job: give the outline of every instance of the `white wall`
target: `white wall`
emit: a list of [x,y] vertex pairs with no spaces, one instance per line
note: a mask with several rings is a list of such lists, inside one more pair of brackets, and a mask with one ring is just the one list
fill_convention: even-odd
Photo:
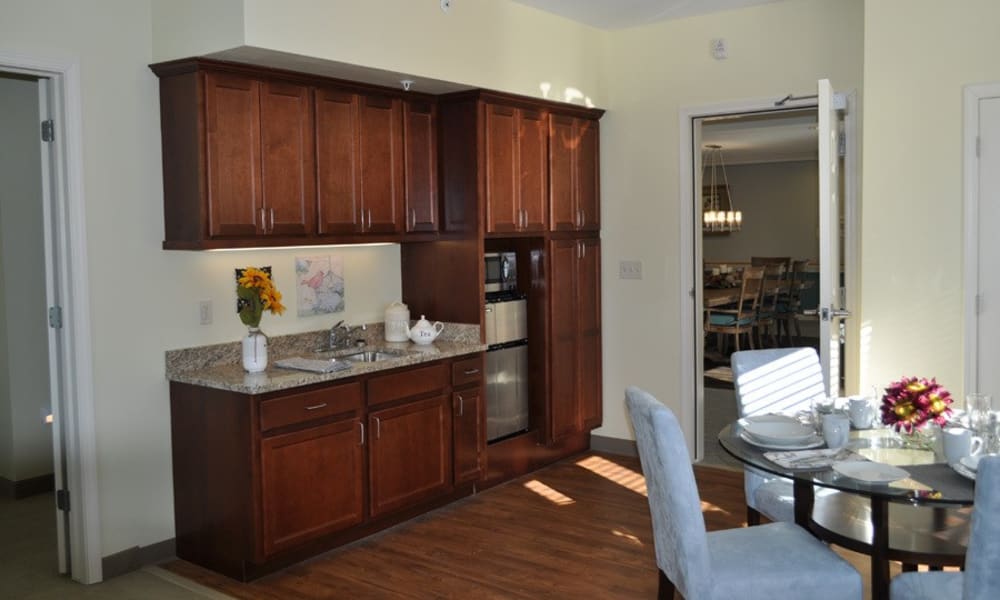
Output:
[[[678,342],[680,330],[681,269],[692,268],[681,263],[680,230],[692,225],[678,222],[679,112],[682,108],[739,100],[781,97],[789,93],[814,94],[816,80],[829,77],[841,91],[861,88],[862,74],[863,1],[789,0],[740,10],[661,23],[612,33],[606,67],[609,112],[602,121],[602,223],[603,253],[604,426],[594,433],[615,438],[632,438],[623,403],[623,389],[632,383],[646,388],[677,411],[694,400],[678,397],[681,358]],[[619,259],[642,259],[644,280],[618,280]],[[727,38],[730,58],[722,61],[713,60],[708,49],[711,38]]]
[[751,256],[788,256],[798,259],[818,260],[818,213],[816,200],[818,187],[818,163],[814,160],[738,165],[729,165],[726,169],[736,208],[743,212],[743,223],[741,231],[726,235],[710,234],[703,235],[703,256],[705,261],[728,262],[748,261]]
[[[8,407],[11,451],[8,475],[1,475],[14,482],[52,473],[53,463],[50,426],[44,423],[43,417],[49,410],[47,327],[41,174],[41,144],[39,136],[39,87],[36,81],[0,77],[0,180],[3,184],[0,188],[0,260],[3,264],[3,283],[0,292],[4,297],[4,310],[0,318],[5,321],[6,377],[0,380],[0,411]],[[0,444],[4,444],[2,428],[0,424]]]
[[871,384],[883,385],[902,375],[934,376],[959,399],[963,393],[963,326],[962,89],[965,84],[1000,81],[1000,38],[995,27],[1000,20],[1000,4],[992,0],[965,0],[960,3],[943,3],[930,0],[882,0],[865,4],[865,68],[864,197],[870,199],[863,208],[862,301],[862,328],[870,343],[862,349],[862,389]]

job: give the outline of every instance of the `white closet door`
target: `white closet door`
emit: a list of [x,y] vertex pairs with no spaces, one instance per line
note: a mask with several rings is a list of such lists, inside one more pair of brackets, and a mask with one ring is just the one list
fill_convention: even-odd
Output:
[[848,316],[841,305],[841,267],[839,246],[840,234],[840,198],[839,189],[838,117],[834,102],[834,92],[830,80],[818,80],[818,110],[819,222],[819,247],[820,269],[819,294],[819,331],[820,356],[828,395],[839,396],[840,344],[839,318]]
[[1000,323],[1000,236],[996,235],[1000,227],[1000,97],[979,99],[979,188],[977,230],[978,244],[978,277],[979,309],[977,331],[977,361],[976,370],[977,390],[968,390],[993,394],[995,408],[1000,404]]

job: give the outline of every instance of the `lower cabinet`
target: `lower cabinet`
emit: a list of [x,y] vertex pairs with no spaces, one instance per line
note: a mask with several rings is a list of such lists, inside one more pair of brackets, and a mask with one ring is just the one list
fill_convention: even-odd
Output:
[[376,517],[428,498],[447,490],[451,484],[451,413],[446,396],[439,396],[373,412],[367,418],[371,434],[369,456],[370,498],[370,516]]
[[354,417],[340,421],[289,433],[263,438],[260,445],[261,475],[261,507],[263,515],[263,546],[265,555],[269,556],[311,539],[359,524],[364,520],[364,446],[362,421]]
[[486,471],[486,427],[485,398],[483,392],[484,373],[483,356],[477,355],[471,358],[454,362],[452,369],[453,458],[454,468],[454,480],[456,484],[481,479]]

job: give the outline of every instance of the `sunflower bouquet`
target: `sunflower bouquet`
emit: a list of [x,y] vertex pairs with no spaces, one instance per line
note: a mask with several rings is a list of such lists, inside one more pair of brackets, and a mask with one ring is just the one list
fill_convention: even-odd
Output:
[[888,386],[882,399],[881,414],[883,424],[892,426],[895,430],[911,433],[926,423],[933,422],[944,426],[951,411],[952,399],[950,393],[933,378],[904,377]]
[[282,314],[286,308],[281,302],[282,296],[275,286],[271,278],[271,267],[258,268],[249,266],[242,269],[236,269],[237,285],[237,310],[243,324],[253,328],[259,327],[262,315],[265,310],[278,315]]

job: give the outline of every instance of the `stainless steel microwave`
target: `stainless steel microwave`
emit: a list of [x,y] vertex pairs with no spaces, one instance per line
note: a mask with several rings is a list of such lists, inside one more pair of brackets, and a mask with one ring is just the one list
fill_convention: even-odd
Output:
[[517,290],[516,256],[514,252],[487,252],[485,256],[485,293],[512,290]]

